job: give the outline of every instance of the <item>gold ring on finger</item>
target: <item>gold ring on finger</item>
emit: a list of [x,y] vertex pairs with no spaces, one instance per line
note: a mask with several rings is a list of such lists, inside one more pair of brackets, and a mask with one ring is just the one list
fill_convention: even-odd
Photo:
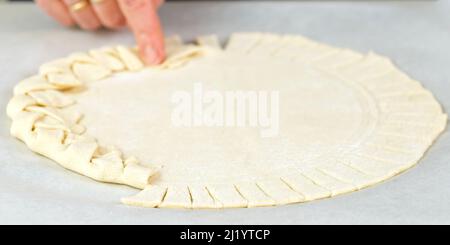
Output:
[[106,0],[90,0],[91,4],[101,4]]
[[73,12],[77,12],[84,9],[85,8],[89,5],[89,1],[85,0],[81,0],[71,5],[70,6],[70,10]]

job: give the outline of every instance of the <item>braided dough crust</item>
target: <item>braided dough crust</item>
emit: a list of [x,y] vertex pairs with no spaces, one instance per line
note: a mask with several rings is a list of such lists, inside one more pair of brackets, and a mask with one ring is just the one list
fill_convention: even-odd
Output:
[[[199,37],[196,44],[183,44],[178,36],[165,39],[168,57],[164,63],[155,67],[145,67],[134,49],[122,46],[101,48],[43,64],[39,69],[39,74],[21,81],[14,89],[14,95],[7,108],[7,114],[12,119],[11,134],[26,143],[31,150],[52,159],[66,168],[99,181],[128,185],[143,190],[136,195],[121,199],[125,204],[149,207],[202,208],[228,208],[266,206],[311,201],[361,189],[385,180],[415,165],[446,126],[447,116],[429,91],[395,67],[389,59],[372,53],[365,55],[346,49],[336,48],[299,36],[262,33],[237,33],[232,35],[224,50],[214,35]],[[279,138],[265,140],[248,131],[227,129],[227,135],[208,131],[189,133],[178,137],[168,125],[155,123],[162,118],[152,119],[152,136],[136,129],[149,117],[144,109],[121,111],[110,105],[108,115],[113,115],[113,122],[103,122],[99,114],[114,93],[123,89],[123,97],[113,98],[123,104],[133,101],[155,107],[155,115],[160,115],[157,108],[165,108],[154,98],[159,98],[157,93],[169,92],[181,86],[192,85],[194,78],[207,79],[201,82],[223,89],[243,89],[274,88],[280,90],[282,100],[281,131]],[[147,97],[128,95],[128,87],[134,88],[137,95],[143,90],[151,91]],[[128,130],[129,134],[111,134],[117,127]],[[211,145],[217,148],[202,149]],[[123,84],[128,77],[130,84]],[[110,146],[111,141],[118,147]]]

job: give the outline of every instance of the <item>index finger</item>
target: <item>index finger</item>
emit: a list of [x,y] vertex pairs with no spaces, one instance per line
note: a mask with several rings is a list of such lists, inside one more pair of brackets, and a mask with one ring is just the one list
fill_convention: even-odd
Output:
[[128,24],[135,36],[138,46],[139,52],[144,61],[149,65],[160,64],[165,57],[164,44],[164,37],[161,25],[154,5],[151,0],[118,0],[119,5],[123,13],[127,20]]

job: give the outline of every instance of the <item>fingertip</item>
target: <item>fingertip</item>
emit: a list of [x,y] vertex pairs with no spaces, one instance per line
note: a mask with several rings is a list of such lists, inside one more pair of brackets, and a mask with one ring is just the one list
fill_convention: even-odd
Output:
[[89,31],[95,31],[101,28],[103,26],[100,23],[100,22],[96,23],[82,24],[79,24],[81,29]]
[[161,35],[157,35],[155,34],[152,38],[151,44],[152,42],[153,46],[153,47],[158,56],[160,60],[161,61],[165,59],[165,51],[164,40],[162,36]]
[[145,45],[141,50],[140,54],[143,60],[146,65],[157,65],[161,63],[164,59],[164,57],[154,46],[150,45]]
[[121,16],[109,21],[105,21],[104,26],[109,29],[113,29],[111,30],[122,28],[126,26],[126,21],[124,17]]
[[166,51],[162,50],[159,55],[160,59],[160,63],[161,63],[165,60],[166,56],[165,52]]
[[67,19],[62,19],[59,21],[63,26],[67,27],[71,27],[75,26],[76,22],[71,18],[65,18]]
[[153,65],[161,63],[164,59],[163,33],[159,18],[156,12],[156,9],[151,0],[118,0],[119,4],[130,28],[135,34],[135,36],[140,48],[140,54],[142,58],[147,65]]
[[[77,21],[81,29],[89,31],[95,31],[101,28],[102,26],[101,22],[94,16],[88,16],[92,18],[84,18],[83,21]],[[82,17],[80,16],[79,16],[77,17]]]

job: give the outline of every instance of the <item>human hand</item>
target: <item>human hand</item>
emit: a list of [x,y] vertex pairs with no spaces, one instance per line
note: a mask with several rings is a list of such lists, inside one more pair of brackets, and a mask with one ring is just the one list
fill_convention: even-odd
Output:
[[77,25],[81,28],[87,30],[95,30],[104,27],[111,29],[115,29],[127,25],[133,32],[138,44],[140,54],[144,61],[149,65],[161,63],[165,56],[164,48],[163,33],[157,13],[157,9],[165,0],[68,0],[36,0],[36,2],[46,13],[65,26],[72,26]]

